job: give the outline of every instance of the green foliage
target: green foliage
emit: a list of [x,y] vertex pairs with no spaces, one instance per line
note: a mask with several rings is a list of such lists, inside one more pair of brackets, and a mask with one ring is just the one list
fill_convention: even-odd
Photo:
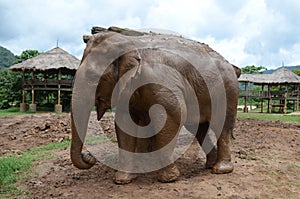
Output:
[[36,56],[42,53],[38,52],[40,51],[34,50],[26,50],[22,52],[21,55],[17,55],[14,57],[18,60],[17,61],[16,63],[20,63],[26,60]]
[[[10,107],[14,105],[18,105],[21,101],[22,87],[22,74],[18,72],[13,72],[9,70],[5,69],[7,70],[1,70],[0,73],[0,109],[5,109]],[[36,50],[24,50],[20,56],[15,56],[14,59],[15,62],[18,63],[27,59],[31,58],[40,54],[41,53]]]
[[251,65],[253,66],[247,66],[242,68],[242,74],[262,74],[263,72],[264,71],[268,68],[261,66],[256,67],[258,66]]
[[10,108],[9,107],[15,104],[19,104],[21,99],[22,87],[21,83],[22,77],[21,73],[12,72],[7,69],[5,70],[1,70],[0,73],[0,109]]
[[300,69],[298,70],[293,70],[293,72],[299,76],[300,76]]
[[0,47],[0,70],[3,69],[7,68],[17,61],[17,60],[13,54],[12,52],[7,49],[1,46]]

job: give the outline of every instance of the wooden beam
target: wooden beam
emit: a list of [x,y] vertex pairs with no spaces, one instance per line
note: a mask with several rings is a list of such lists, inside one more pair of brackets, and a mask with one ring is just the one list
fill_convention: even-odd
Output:
[[[58,91],[58,88],[34,88],[35,91]],[[72,88],[60,88],[60,91],[72,91]],[[33,89],[31,88],[26,88],[23,90],[27,91],[31,91]]]

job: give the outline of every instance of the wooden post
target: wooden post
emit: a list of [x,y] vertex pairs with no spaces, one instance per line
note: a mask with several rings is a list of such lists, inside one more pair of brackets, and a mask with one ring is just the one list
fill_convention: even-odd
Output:
[[300,90],[299,89],[300,85],[298,83],[297,89],[297,93],[296,106],[296,111],[299,111],[299,104],[300,94]]
[[[28,107],[26,107],[25,98],[25,91],[23,87],[22,96],[22,103],[20,103],[20,112],[26,112],[26,108]],[[25,75],[25,70],[23,67],[22,72],[22,81],[24,87]]]
[[270,84],[268,88],[269,96],[269,100],[268,113],[272,113],[272,94],[271,93],[272,87]]
[[[293,98],[293,112],[297,111],[296,110],[296,102],[297,96],[294,96],[296,97],[295,101]],[[293,86],[293,91],[297,92],[297,86],[295,83]],[[292,93],[291,97],[294,98],[293,94]]]
[[284,96],[284,104],[283,113],[286,114],[287,110],[287,103],[288,89],[288,85],[286,85]]
[[61,104],[60,93],[61,92],[60,89],[60,85],[58,85],[59,89],[58,90],[58,97],[57,104]]
[[264,88],[264,84],[262,84],[262,88],[261,97],[261,113],[263,113],[263,94]]
[[58,95],[57,104],[59,104],[61,103],[60,100],[61,102],[60,95],[61,90],[60,92],[61,84],[60,86],[61,74],[61,69],[59,69],[58,80],[59,80],[58,89]]
[[288,99],[287,101],[288,93],[288,86],[286,83],[285,88],[284,100],[284,104],[283,113],[286,114],[287,112],[287,107]]
[[247,87],[248,83],[246,81],[245,83],[245,90],[244,105],[244,112],[248,112],[248,106],[247,108],[248,104],[247,106],[248,96],[248,92]]
[[34,104],[35,103],[35,99],[33,98],[35,98],[34,87],[32,85],[32,91],[31,89],[32,93],[32,102],[30,103]]
[[268,101],[267,104],[268,102],[267,107],[267,113],[270,113],[270,87],[268,83],[268,88],[267,99]]
[[[31,95],[32,93],[32,101],[30,105],[29,106],[30,112],[36,112],[35,96],[34,86],[34,84],[33,86],[34,82],[32,82]],[[34,69],[32,72],[32,80],[34,80]]]
[[62,105],[59,103],[61,103],[61,99],[60,98],[61,92],[60,88],[61,88],[60,82],[61,78],[61,69],[59,69],[58,78],[59,81],[58,86],[57,100],[57,104],[55,106],[55,112],[59,114],[62,113]]

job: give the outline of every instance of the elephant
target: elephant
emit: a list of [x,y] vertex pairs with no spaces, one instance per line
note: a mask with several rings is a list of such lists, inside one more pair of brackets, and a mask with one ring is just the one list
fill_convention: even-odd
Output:
[[[76,73],[72,99],[71,123],[72,131],[71,149],[70,154],[73,165],[80,169],[90,169],[96,162],[96,158],[89,152],[82,152],[87,122],[91,108],[86,110],[82,105],[96,106],[98,120],[100,120],[107,110],[116,107],[116,121],[115,125],[120,157],[120,168],[125,167],[129,169],[117,170],[113,179],[116,184],[127,184],[136,179],[137,175],[131,168],[134,159],[126,156],[126,152],[139,153],[156,152],[168,145],[168,149],[162,152],[160,159],[167,160],[168,164],[158,170],[157,179],[162,182],[172,182],[178,179],[180,172],[172,158],[178,132],[183,126],[192,133],[202,147],[211,128],[213,132],[219,131],[216,126],[221,125],[216,147],[214,144],[206,153],[206,168],[212,169],[212,173],[218,174],[231,173],[235,167],[231,161],[230,140],[235,122],[238,99],[238,78],[241,72],[239,68],[231,64],[215,51],[205,44],[174,35],[156,35],[128,36],[108,31],[104,31],[84,38],[86,45],[80,66]],[[138,136],[143,134],[142,127],[149,127],[151,136]],[[80,131],[76,125],[79,120],[84,126]],[[162,105],[163,111],[158,113],[156,112]],[[140,87],[137,82],[147,82]],[[152,107],[159,104],[158,109]],[[79,106],[83,112],[77,111]],[[119,125],[122,121],[125,126]],[[207,143],[211,144],[210,138]],[[125,106],[120,106],[124,102]],[[127,101],[123,99],[127,97]],[[127,127],[131,125],[135,127]]]

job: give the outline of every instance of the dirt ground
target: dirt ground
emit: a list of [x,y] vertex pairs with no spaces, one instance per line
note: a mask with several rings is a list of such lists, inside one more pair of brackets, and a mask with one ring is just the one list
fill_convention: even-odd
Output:
[[[54,158],[45,159],[35,163],[31,170],[31,178],[16,184],[33,194],[17,196],[17,198],[135,198],[229,198],[233,199],[250,198],[300,198],[300,125],[275,121],[266,121],[250,119],[238,119],[234,133],[235,139],[231,142],[232,156],[235,167],[234,173],[219,175],[211,174],[210,170],[204,169],[205,159],[197,143],[193,143],[187,152],[176,162],[181,172],[179,180],[172,183],[161,183],[157,181],[154,172],[140,175],[138,179],[129,185],[115,185],[112,180],[114,170],[104,165],[98,163],[89,170],[78,170],[71,163],[69,155],[69,147],[53,150]],[[70,114],[46,114],[23,115],[0,117],[0,156],[15,154],[52,142],[59,142],[70,139]],[[107,114],[100,123],[107,135],[114,136],[113,115]],[[94,121],[95,129],[98,123]]]

